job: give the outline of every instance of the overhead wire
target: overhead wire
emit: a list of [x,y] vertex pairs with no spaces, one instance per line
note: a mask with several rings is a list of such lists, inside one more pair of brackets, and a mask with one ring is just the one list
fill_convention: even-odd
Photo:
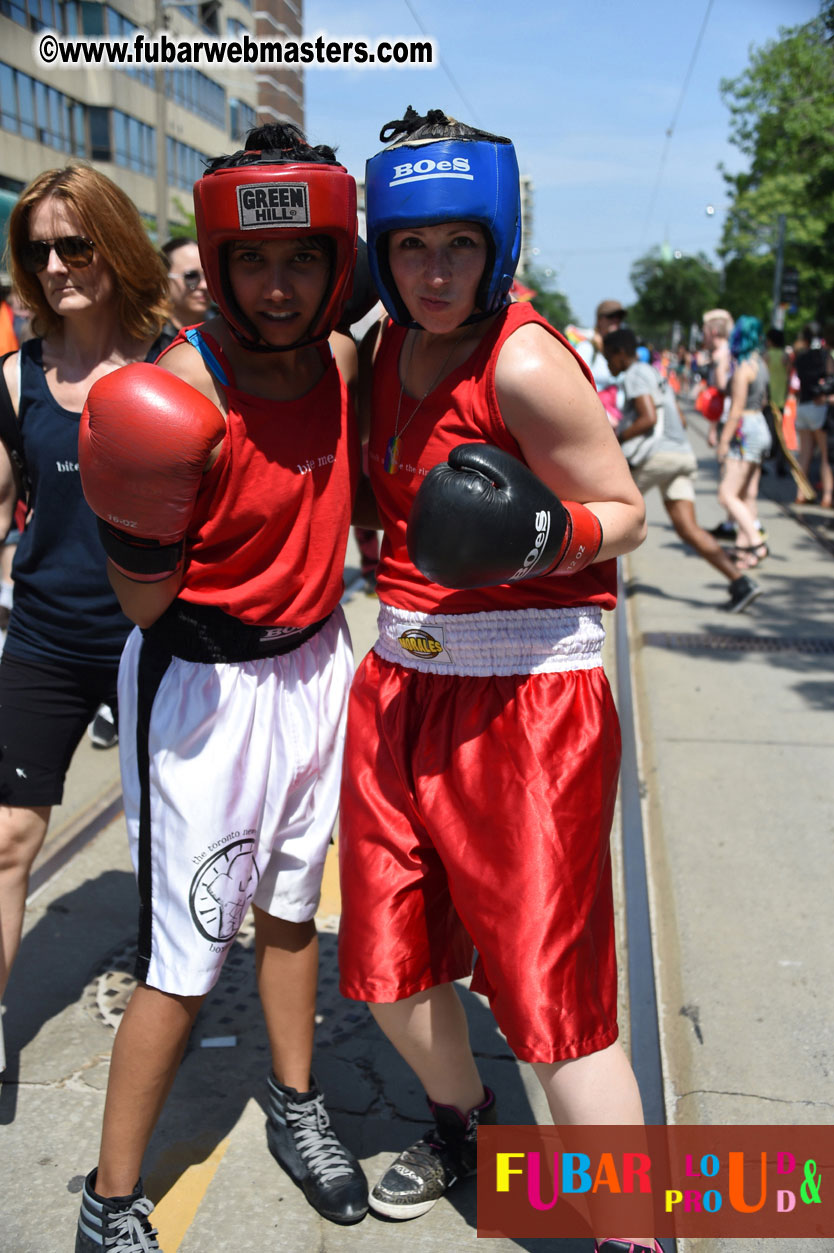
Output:
[[[468,110],[469,119],[480,127],[481,123],[476,111],[468,99],[442,56],[438,53],[436,57],[437,63],[444,72]],[[402,0],[411,14],[421,33],[427,37],[432,38],[421,21],[410,0]]]
[[656,178],[650,200],[643,231],[643,243],[646,237],[656,202],[672,138],[683,104],[686,93],[706,29],[714,0],[708,0],[707,6],[682,85],[676,108],[671,122],[665,133],[665,138]]

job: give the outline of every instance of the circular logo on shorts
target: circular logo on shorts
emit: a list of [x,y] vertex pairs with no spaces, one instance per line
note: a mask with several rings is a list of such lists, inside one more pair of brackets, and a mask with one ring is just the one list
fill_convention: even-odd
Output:
[[255,839],[242,838],[230,843],[210,857],[193,878],[189,896],[189,905],[193,921],[200,934],[212,943],[226,943],[236,936],[257,887],[259,873],[254,860]]
[[443,651],[443,644],[426,632],[417,628],[411,628],[402,632],[398,639],[400,646],[411,654],[426,657],[434,657]]

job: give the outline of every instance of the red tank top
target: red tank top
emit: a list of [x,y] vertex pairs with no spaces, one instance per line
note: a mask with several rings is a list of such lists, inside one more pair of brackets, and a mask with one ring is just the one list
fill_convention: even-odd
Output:
[[[417,612],[465,613],[526,608],[574,607],[593,603],[609,610],[616,603],[616,561],[610,560],[594,564],[571,576],[546,576],[488,588],[454,591],[428,581],[410,561],[406,545],[406,530],[411,504],[424,476],[460,443],[488,443],[524,460],[520,447],[501,419],[495,388],[495,369],[502,344],[520,326],[532,322],[542,326],[575,355],[592,387],[593,383],[587,368],[564,338],[526,303],[513,303],[502,312],[469,357],[426,397],[401,439],[401,469],[392,476],[383,469],[388,440],[393,434],[400,392],[399,359],[407,328],[387,324],[375,361],[369,458],[370,475],[384,532],[377,582],[380,600],[395,607]],[[417,403],[414,397],[403,396],[404,421]]]
[[[359,450],[352,401],[332,356],[319,383],[296,401],[273,401],[237,390],[232,369],[217,343],[201,329],[200,334],[230,381],[223,385],[228,404],[227,429],[217,461],[203,479],[187,536],[187,558],[180,598],[190,603],[215,606],[248,624],[305,627],[320,620],[335,608],[344,589],[343,570],[359,462]],[[184,341],[182,332],[170,347]]]

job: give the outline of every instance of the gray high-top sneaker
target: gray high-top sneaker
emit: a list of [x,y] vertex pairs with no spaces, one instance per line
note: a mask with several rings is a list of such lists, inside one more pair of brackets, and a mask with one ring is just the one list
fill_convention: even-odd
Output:
[[486,1100],[463,1115],[456,1107],[427,1102],[435,1119],[435,1127],[413,1145],[402,1151],[370,1193],[370,1206],[376,1212],[392,1219],[411,1219],[426,1213],[457,1180],[475,1173],[477,1166],[477,1129],[480,1124],[491,1125],[496,1123],[495,1095],[485,1087]]
[[154,1206],[144,1194],[141,1179],[130,1196],[104,1198],[94,1192],[97,1170],[92,1170],[85,1180],[76,1237],[75,1253],[97,1253],[102,1250],[118,1253],[162,1253],[156,1238],[157,1233],[147,1219]]
[[267,1139],[270,1151],[288,1174],[302,1189],[309,1202],[322,1216],[335,1223],[346,1225],[360,1222],[369,1210],[367,1181],[354,1155],[340,1142],[331,1128],[323,1097],[313,1076],[311,1090],[304,1093],[280,1085],[271,1074],[268,1082]]

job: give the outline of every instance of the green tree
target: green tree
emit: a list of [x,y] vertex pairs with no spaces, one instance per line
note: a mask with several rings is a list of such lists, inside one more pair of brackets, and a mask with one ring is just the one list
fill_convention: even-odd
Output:
[[536,310],[553,326],[563,332],[566,326],[574,321],[568,297],[555,287],[555,274],[548,275],[542,270],[531,270],[525,274],[524,285],[533,289],[536,293],[531,302]]
[[629,323],[637,334],[659,346],[667,346],[671,343],[673,324],[679,321],[686,339],[691,323],[700,323],[703,312],[717,304],[721,280],[720,275],[703,253],[665,259],[657,246],[636,260],[630,272],[630,281],[639,299],[629,308]]
[[733,201],[724,226],[720,252],[725,264],[726,281],[722,301],[734,314],[754,313],[768,323],[771,315],[778,215],[786,215],[785,265],[797,267],[800,278],[800,303],[796,316],[788,321],[789,330],[813,315],[827,321],[834,318],[834,2],[826,0],[818,19],[780,32],[780,38],[752,51],[747,68],[738,78],[721,82],[721,94],[730,111],[730,139],[747,160],[747,168],[737,174],[723,173]]

